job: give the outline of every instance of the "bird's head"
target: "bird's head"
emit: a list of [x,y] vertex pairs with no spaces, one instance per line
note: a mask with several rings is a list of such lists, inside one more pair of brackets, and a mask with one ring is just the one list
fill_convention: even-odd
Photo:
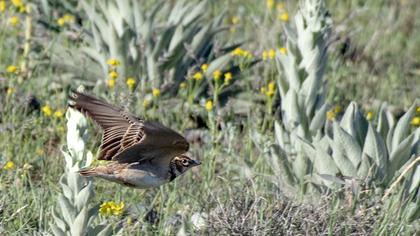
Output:
[[173,160],[171,162],[171,173],[172,175],[171,180],[172,180],[176,177],[183,174],[184,173],[188,170],[195,166],[197,166],[201,164],[201,162],[194,160],[189,157],[185,155],[180,155],[173,158]]

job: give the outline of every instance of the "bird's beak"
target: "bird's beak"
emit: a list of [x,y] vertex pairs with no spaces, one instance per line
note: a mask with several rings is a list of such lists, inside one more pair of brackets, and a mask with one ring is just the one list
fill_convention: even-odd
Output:
[[192,162],[193,166],[195,166],[201,165],[201,162],[197,160],[193,160],[193,164]]

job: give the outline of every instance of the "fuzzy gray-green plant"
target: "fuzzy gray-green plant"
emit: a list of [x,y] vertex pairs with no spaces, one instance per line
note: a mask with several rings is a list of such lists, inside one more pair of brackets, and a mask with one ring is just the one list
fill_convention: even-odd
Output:
[[93,181],[82,177],[76,172],[81,168],[91,165],[92,159],[92,153],[85,150],[85,143],[87,136],[87,121],[81,113],[70,108],[66,114],[68,120],[67,125],[67,147],[61,151],[65,158],[65,172],[61,177],[59,182],[63,191],[59,194],[57,200],[57,207],[52,209],[52,214],[55,222],[50,224],[53,235],[111,235],[113,230],[111,225],[101,224],[94,224],[94,220],[98,214],[98,206],[90,207],[90,203],[94,196]]

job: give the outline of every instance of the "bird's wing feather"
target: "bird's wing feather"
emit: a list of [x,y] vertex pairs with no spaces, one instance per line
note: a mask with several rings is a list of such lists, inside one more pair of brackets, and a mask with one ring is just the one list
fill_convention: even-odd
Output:
[[188,143],[185,138],[173,130],[157,122],[148,122],[140,120],[133,115],[96,98],[85,94],[73,91],[70,97],[70,102],[69,106],[78,110],[92,118],[103,130],[102,142],[98,159],[101,160],[111,160],[125,163],[138,162],[148,160],[152,160],[156,162],[160,162],[169,163],[177,155],[184,153],[188,150]]

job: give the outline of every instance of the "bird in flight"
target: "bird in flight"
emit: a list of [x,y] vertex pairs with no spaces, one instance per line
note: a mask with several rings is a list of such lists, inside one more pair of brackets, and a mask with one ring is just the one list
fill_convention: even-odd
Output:
[[94,97],[75,91],[71,91],[69,98],[69,107],[76,109],[89,117],[97,123],[103,130],[102,142],[100,148],[98,160],[102,160],[111,161],[106,165],[83,169],[79,171],[80,175],[88,177],[98,177],[125,185],[131,187],[143,189],[160,186],[173,180],[195,166],[200,165],[200,162],[192,159],[185,155],[189,148],[189,144],[182,135],[158,122],[148,121],[142,120],[120,108],[111,105]]

